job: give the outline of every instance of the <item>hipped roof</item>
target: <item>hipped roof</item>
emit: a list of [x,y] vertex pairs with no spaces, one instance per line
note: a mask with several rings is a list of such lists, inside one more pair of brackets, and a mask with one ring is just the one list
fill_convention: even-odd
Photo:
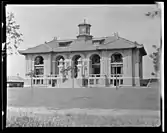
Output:
[[[144,46],[135,42],[130,41],[121,37],[111,36],[109,37],[94,38],[91,40],[82,40],[78,39],[60,40],[53,40],[49,42],[42,44],[39,45],[31,48],[29,48],[25,50],[20,50],[19,53],[24,55],[27,54],[37,53],[41,53],[58,52],[56,53],[63,52],[67,52],[72,51],[70,52],[79,51],[85,51],[100,50],[105,50],[120,49],[124,49],[139,48],[140,50],[143,55],[147,55],[146,50],[145,52]],[[65,42],[70,43],[68,46],[64,47],[59,47],[59,43],[61,42]],[[101,44],[99,44],[99,46],[93,44],[93,41],[97,41],[96,40],[100,41],[100,40],[105,42]]]
[[8,76],[7,78],[7,82],[24,82],[24,79],[19,76]]

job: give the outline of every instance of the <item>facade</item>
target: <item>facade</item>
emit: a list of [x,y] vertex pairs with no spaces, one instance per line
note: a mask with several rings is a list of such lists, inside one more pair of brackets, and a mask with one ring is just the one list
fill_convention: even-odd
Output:
[[84,22],[84,23],[78,25],[79,29],[79,35],[74,39],[62,40],[58,40],[55,38],[51,41],[37,46],[32,48],[29,48],[25,50],[19,51],[21,54],[25,55],[26,63],[26,74],[33,70],[34,74],[33,78],[27,77],[28,84],[32,84],[30,82],[31,80],[33,85],[41,85],[51,87],[73,87],[71,86],[80,87],[102,87],[126,86],[140,86],[140,81],[143,77],[143,57],[147,54],[145,50],[143,45],[136,42],[130,41],[119,36],[118,33],[114,33],[114,35],[106,37],[94,38],[90,33],[90,29],[91,25]]
[[7,79],[7,86],[10,87],[24,87],[24,79],[18,76],[8,76]]

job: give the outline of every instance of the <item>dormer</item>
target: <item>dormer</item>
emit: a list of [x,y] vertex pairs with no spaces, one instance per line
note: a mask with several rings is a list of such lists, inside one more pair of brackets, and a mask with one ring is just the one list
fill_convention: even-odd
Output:
[[93,39],[92,41],[93,45],[99,46],[97,45],[103,44],[103,43],[105,39]]
[[71,41],[64,41],[66,42],[62,41],[60,42],[59,43],[59,47],[67,47],[73,42]]

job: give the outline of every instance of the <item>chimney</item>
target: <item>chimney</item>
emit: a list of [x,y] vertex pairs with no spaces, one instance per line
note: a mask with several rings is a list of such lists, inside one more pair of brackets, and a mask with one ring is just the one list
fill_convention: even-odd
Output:
[[17,73],[17,77],[19,77],[19,73]]
[[119,37],[118,32],[114,32],[114,36],[118,39]]
[[53,40],[57,40],[57,36],[56,38],[55,36]]

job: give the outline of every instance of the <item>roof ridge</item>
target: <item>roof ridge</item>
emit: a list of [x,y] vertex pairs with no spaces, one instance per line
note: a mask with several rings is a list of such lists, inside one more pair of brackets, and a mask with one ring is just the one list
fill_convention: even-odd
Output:
[[53,47],[52,49],[48,44],[47,46],[47,43],[42,44],[46,46],[50,49],[52,50],[50,51],[53,51]]
[[[122,37],[118,37],[128,42],[132,43],[136,46],[137,43],[131,41]],[[138,45],[139,45],[139,44],[138,43]]]

